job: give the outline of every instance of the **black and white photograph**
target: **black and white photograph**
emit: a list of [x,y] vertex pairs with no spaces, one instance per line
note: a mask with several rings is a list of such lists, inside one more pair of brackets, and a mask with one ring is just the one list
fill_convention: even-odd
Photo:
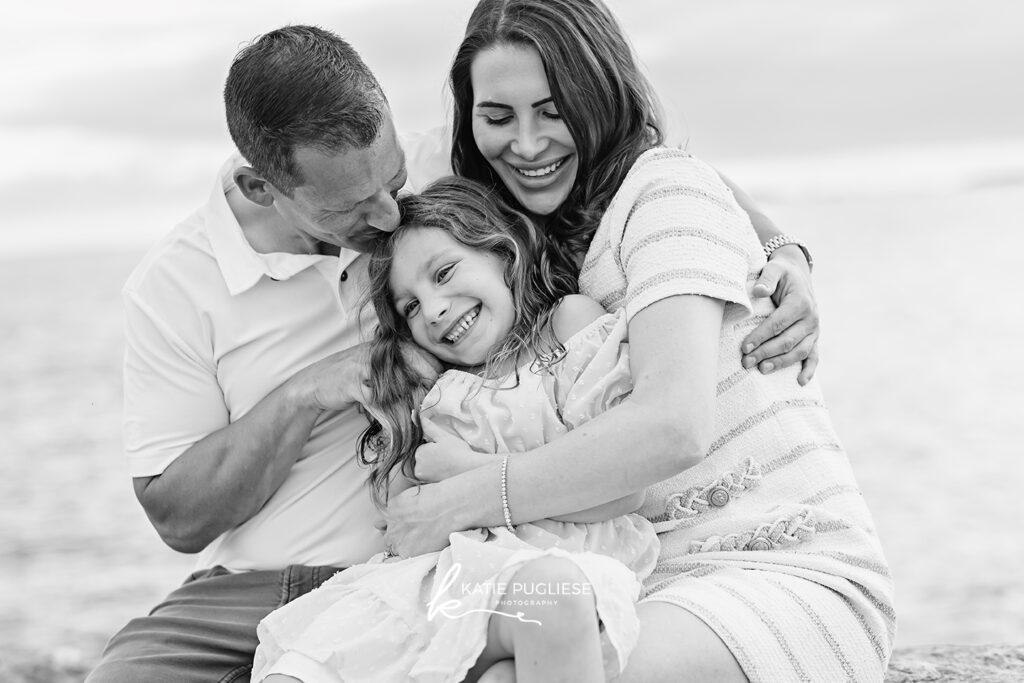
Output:
[[578,0],[372,0],[148,4],[59,0],[9,7],[0,26],[0,288],[0,429],[0,679],[14,683],[355,683],[1000,682],[1024,679],[1023,465],[1024,371],[1017,357],[1024,325],[1017,274],[1024,238],[1024,7],[1008,0],[887,2]]

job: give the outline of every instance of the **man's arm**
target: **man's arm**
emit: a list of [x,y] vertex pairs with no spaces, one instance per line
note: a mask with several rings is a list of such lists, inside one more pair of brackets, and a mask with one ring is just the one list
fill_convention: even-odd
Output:
[[[765,374],[800,361],[803,365],[797,381],[802,385],[811,380],[818,364],[819,319],[811,280],[810,265],[803,250],[798,246],[792,244],[774,249],[753,290],[753,295],[759,297],[771,296],[779,308],[745,338],[742,344],[743,364],[746,368],[756,367]],[[747,193],[718,171],[719,176],[730,189],[740,206],[748,215],[761,243],[765,244],[782,233]]]
[[134,289],[126,287],[123,298],[125,322],[124,392],[124,435],[137,497],[163,540],[180,552],[197,552],[226,530],[243,523],[259,511],[288,475],[320,414],[326,410],[340,410],[361,399],[364,347],[357,346],[327,357],[296,373],[239,417],[230,414],[212,354],[212,342],[188,306],[157,308]]
[[362,346],[337,353],[305,369],[273,391],[241,418],[201,439],[182,453],[160,475],[133,479],[136,495],[162,539],[173,549],[187,553],[199,552],[222,533],[245,522],[258,512],[282,484],[301,452],[317,419],[325,410],[341,410],[362,399]]

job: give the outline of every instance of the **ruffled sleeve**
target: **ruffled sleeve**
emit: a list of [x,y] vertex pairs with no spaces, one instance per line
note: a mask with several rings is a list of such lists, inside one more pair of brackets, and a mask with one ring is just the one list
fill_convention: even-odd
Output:
[[554,367],[548,383],[552,403],[560,408],[562,422],[570,431],[616,405],[629,396],[633,388],[629,364],[627,321],[622,311],[602,316],[569,339],[565,345],[566,355]]

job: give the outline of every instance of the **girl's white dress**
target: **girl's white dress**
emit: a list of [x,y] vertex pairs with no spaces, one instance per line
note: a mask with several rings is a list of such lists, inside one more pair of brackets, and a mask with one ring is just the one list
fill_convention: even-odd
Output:
[[[587,578],[587,584],[522,586],[525,601],[549,601],[571,592],[592,592],[601,622],[605,669],[610,676],[620,673],[638,637],[638,623],[634,605],[658,558],[659,544],[651,523],[639,515],[626,515],[601,523],[569,523],[546,520],[517,526],[515,536],[502,527],[452,534],[449,548],[418,557],[383,562],[381,556],[338,573],[318,589],[271,613],[261,622],[252,680],[258,681],[270,673],[285,673],[309,683],[320,681],[461,681],[485,647],[489,619],[523,564],[542,556],[562,556],[572,561]],[[625,399],[632,389],[628,362],[627,327],[624,314],[602,316],[568,340],[564,357],[548,371],[535,372],[528,366],[497,382],[459,371],[446,371],[421,403],[421,420],[467,441],[476,451],[492,453],[522,452],[549,442]]]

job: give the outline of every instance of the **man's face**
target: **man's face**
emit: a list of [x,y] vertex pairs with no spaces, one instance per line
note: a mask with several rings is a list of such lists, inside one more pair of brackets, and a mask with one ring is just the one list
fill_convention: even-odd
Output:
[[293,154],[303,176],[305,183],[295,188],[291,199],[272,188],[275,206],[279,214],[306,239],[360,251],[369,251],[378,232],[391,232],[398,226],[399,216],[395,197],[407,179],[404,154],[398,143],[390,115],[386,115],[379,137],[366,149],[349,149],[339,152],[326,152],[310,147],[298,147]]

